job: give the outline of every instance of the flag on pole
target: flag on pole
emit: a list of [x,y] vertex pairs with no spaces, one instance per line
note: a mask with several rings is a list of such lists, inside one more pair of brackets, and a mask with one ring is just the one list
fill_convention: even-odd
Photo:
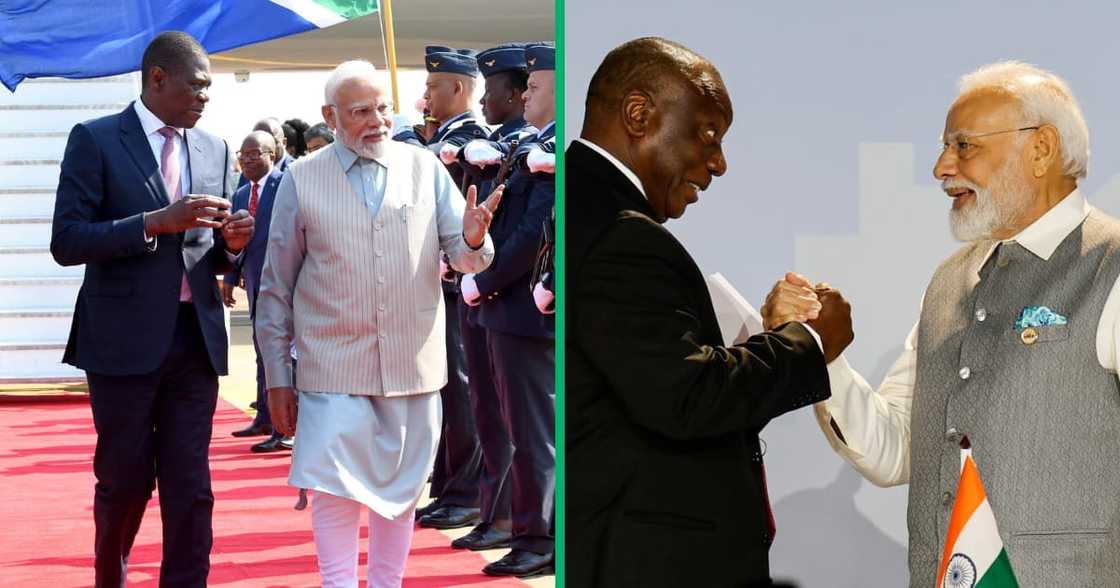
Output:
[[163,31],[178,30],[192,34],[211,54],[275,38],[326,27],[379,11],[378,0],[52,0],[48,1],[8,3],[0,13],[0,81],[12,92],[24,78],[46,77],[87,78],[113,75],[139,70],[143,52],[150,40]]
[[1008,556],[998,532],[995,518],[988,501],[975,463],[972,458],[971,449],[962,449],[962,465],[958,491],[951,515],[948,533],[940,566],[936,588],[1018,588],[1018,583],[1012,570]]

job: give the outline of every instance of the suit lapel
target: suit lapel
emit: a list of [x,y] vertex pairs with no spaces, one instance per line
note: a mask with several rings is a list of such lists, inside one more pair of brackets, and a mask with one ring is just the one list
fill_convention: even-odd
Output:
[[[199,170],[206,169],[205,153],[201,147],[201,143],[197,138],[196,132],[192,129],[186,129],[184,135],[185,148],[188,150],[188,168],[187,172],[190,178],[188,193],[194,193],[194,189],[195,177],[194,170]],[[222,194],[217,194],[217,196],[222,196]]]
[[252,241],[256,244],[263,240],[267,240],[267,228],[270,223],[271,213],[280,181],[283,174],[274,168],[266,180],[261,190],[259,197],[256,220],[258,219]]
[[161,207],[166,206],[170,203],[157,162],[152,152],[151,147],[140,123],[139,118],[131,105],[121,113],[121,140],[124,147],[137,166],[155,200]]

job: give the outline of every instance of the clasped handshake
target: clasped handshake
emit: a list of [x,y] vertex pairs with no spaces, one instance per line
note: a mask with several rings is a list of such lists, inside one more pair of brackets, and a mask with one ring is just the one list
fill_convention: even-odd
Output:
[[160,234],[168,234],[181,233],[193,228],[205,228],[220,229],[228,250],[236,253],[245,247],[253,235],[254,227],[254,218],[245,210],[231,212],[232,204],[229,200],[217,196],[190,194],[161,209],[146,213],[144,217],[144,227],[146,235],[153,237]]
[[815,285],[799,274],[788,272],[783,279],[777,282],[768,295],[761,309],[765,330],[773,330],[789,322],[800,322],[809,326],[819,335],[826,363],[835,360],[854,339],[850,305],[838,290],[823,282]]

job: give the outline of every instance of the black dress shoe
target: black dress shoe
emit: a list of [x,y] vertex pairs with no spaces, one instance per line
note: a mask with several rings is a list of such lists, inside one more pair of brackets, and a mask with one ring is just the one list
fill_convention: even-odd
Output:
[[480,523],[468,534],[453,541],[450,545],[456,549],[468,549],[474,551],[502,548],[509,548],[511,539],[511,530],[502,530],[488,523]]
[[267,424],[251,424],[250,426],[244,429],[232,432],[232,436],[237,437],[266,436],[273,434],[273,428]]
[[470,526],[476,523],[480,517],[480,509],[457,506],[443,506],[418,519],[421,527],[441,529],[452,529]]
[[255,401],[251,401],[248,408],[256,410],[257,408],[257,402]]
[[294,448],[294,437],[291,436],[287,437],[282,437],[279,442],[279,446],[284,449],[291,450]]
[[423,507],[417,508],[415,511],[415,517],[417,520],[438,509],[441,507],[437,499],[432,501]]
[[514,549],[499,560],[489,564],[483,568],[484,574],[492,576],[514,576],[522,578],[527,577],[550,574],[554,573],[553,554],[537,554],[529,551],[518,549]]
[[283,444],[284,437],[279,434],[273,434],[270,438],[266,440],[251,446],[250,450],[255,453],[265,453],[291,449],[291,447]]

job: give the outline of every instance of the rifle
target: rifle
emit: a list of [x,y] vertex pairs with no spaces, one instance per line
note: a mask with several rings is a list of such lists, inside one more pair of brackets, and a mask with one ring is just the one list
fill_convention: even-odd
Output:
[[519,139],[513,139],[510,144],[509,150],[501,165],[493,183],[491,188],[495,189],[504,183],[512,166],[513,160],[520,143]]

